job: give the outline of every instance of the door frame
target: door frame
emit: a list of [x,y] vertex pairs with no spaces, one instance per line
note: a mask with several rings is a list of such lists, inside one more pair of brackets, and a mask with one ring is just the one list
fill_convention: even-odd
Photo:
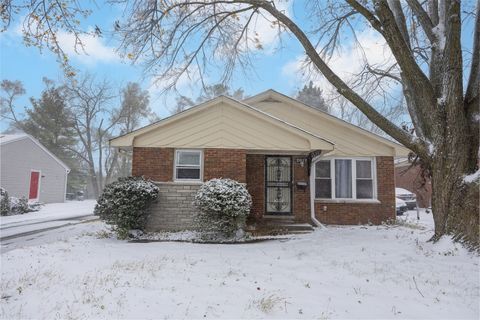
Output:
[[[265,155],[264,162],[264,192],[265,196],[264,197],[264,207],[265,215],[283,215],[288,216],[293,215],[293,179],[294,181],[293,172],[293,157],[290,155]],[[290,160],[290,179],[289,183],[290,195],[290,210],[287,212],[268,212],[267,209],[267,187],[268,189],[267,182],[267,159],[269,158],[289,158]]]
[[[40,197],[41,187],[41,176],[42,178],[41,170],[31,169],[30,171],[29,180],[28,199],[28,201],[39,201]],[[32,173],[34,172],[38,172],[39,176],[38,177],[37,196],[37,198],[31,199],[30,198],[30,192],[32,180]]]

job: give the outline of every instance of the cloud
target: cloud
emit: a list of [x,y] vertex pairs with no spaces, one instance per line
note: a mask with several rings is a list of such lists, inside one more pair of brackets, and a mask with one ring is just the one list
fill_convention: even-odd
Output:
[[114,47],[111,47],[105,44],[102,38],[91,35],[85,35],[79,36],[84,48],[78,44],[76,45],[76,40],[73,34],[62,31],[57,34],[58,43],[61,47],[70,58],[74,58],[81,63],[89,65],[95,64],[99,62],[104,63],[117,63],[121,61],[121,59]]
[[[341,50],[335,52],[331,59],[327,63],[330,68],[343,80],[346,82],[352,81],[358,73],[362,70],[366,63],[370,65],[381,65],[390,66],[395,60],[389,48],[381,36],[370,31],[366,31],[357,35],[360,46],[354,44],[353,41]],[[293,60],[286,63],[282,69],[282,74],[287,77],[292,84],[302,83],[311,80],[317,85],[321,87],[326,93],[330,93],[335,90],[325,77],[315,69],[310,68],[306,68],[305,59],[306,56],[299,56]]]

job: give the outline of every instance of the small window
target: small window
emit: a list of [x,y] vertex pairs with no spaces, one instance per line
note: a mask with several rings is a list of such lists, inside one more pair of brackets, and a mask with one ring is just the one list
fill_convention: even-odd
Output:
[[357,199],[373,199],[373,184],[372,165],[372,161],[368,160],[356,160],[356,183]]
[[318,198],[330,199],[332,197],[331,180],[331,175],[330,160],[321,160],[316,163],[315,168],[315,197]]
[[175,171],[175,180],[201,180],[201,164],[202,152],[199,150],[176,150]]
[[335,159],[335,198],[352,198],[352,160],[348,159]]

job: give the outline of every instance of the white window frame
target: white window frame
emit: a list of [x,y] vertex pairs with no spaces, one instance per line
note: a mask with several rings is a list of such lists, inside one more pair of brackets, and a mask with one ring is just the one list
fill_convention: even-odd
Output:
[[[378,200],[377,191],[377,184],[376,161],[376,157],[324,157],[316,160],[313,165],[312,169],[313,173],[313,181],[316,182],[316,163],[320,161],[330,161],[330,168],[331,190],[332,198],[316,198],[316,190],[314,190],[313,195],[315,198],[315,200],[336,201],[350,201],[361,202],[376,201]],[[352,184],[352,198],[336,198],[335,182],[335,160],[351,160]],[[356,160],[367,160],[371,161],[372,183],[373,192],[372,194],[372,198],[365,198],[357,199],[356,180],[357,182],[356,167]],[[313,189],[315,189],[315,184],[313,184]]]
[[[174,157],[173,180],[177,182],[199,182],[203,181],[203,150],[199,149],[176,149],[175,152]],[[180,165],[177,163],[179,159],[179,153],[181,152],[192,152],[199,153],[200,157],[200,164],[198,165]],[[199,168],[200,170],[199,178],[197,179],[187,179],[177,178],[177,167],[192,168]]]
[[[315,199],[333,199],[334,192],[331,188],[330,193],[332,197],[333,198],[316,198],[316,185],[317,179],[320,180],[322,179],[325,180],[329,179],[330,181],[331,187],[335,185],[333,184],[332,171],[332,167],[331,160],[329,159],[317,159],[319,160],[315,161],[313,168],[314,174],[314,179],[313,177],[314,184],[313,189],[314,187],[314,193]],[[317,177],[316,172],[317,174],[316,168],[316,164],[321,161],[325,161],[324,162],[328,161],[330,164],[330,177]]]

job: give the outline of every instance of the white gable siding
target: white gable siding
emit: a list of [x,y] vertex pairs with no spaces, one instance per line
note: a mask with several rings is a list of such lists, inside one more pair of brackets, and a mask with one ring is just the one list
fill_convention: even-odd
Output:
[[41,171],[40,186],[40,197],[39,201],[46,203],[61,202],[65,201],[65,190],[67,175],[66,169],[58,162],[31,140],[27,138],[18,141],[2,144],[0,148],[0,185],[8,191],[9,195],[16,197],[28,197],[30,182],[30,176],[31,170],[36,170]]
[[[277,150],[307,152],[313,149],[333,150],[333,144],[293,126],[287,124],[281,120],[274,118],[262,112],[234,101],[224,101],[219,98],[216,103],[202,109],[191,110],[192,114],[188,117],[174,117],[169,121],[163,123],[157,127],[136,136],[133,143],[134,147],[162,147],[185,148],[225,148],[255,150]],[[121,137],[114,140],[113,146],[117,145],[115,140],[120,141],[125,138]]]
[[394,150],[387,145],[376,141],[366,135],[362,135],[357,131],[352,130],[347,127],[339,125],[332,121],[328,121],[325,116],[316,112],[308,112],[290,104],[270,99],[265,102],[250,102],[248,103],[259,109],[291,123],[335,143],[335,148],[334,155],[362,156],[383,155],[391,155],[395,154]]

